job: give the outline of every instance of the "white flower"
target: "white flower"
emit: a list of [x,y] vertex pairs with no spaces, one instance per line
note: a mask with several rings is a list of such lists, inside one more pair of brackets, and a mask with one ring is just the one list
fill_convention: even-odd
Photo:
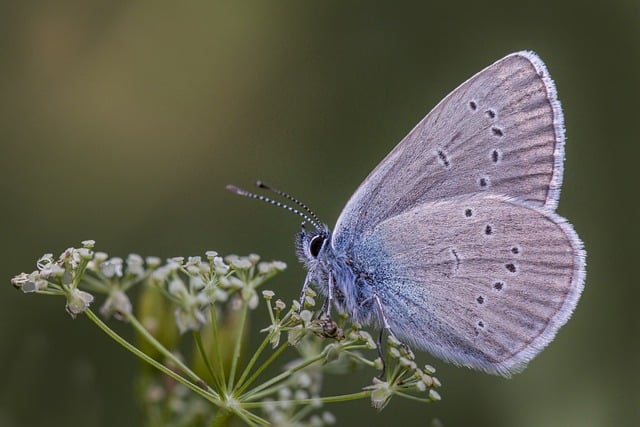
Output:
[[336,419],[334,415],[331,413],[327,411],[324,411],[322,414],[322,418],[326,425],[332,425],[336,423]]
[[82,244],[84,248],[92,249],[95,245],[95,241],[93,240],[85,240],[80,243]]
[[176,323],[180,332],[183,333],[189,330],[195,330],[199,329],[202,325],[206,323],[206,317],[201,311],[194,307],[190,307],[192,308],[188,311],[180,308],[175,310]]
[[113,289],[100,309],[101,314],[106,317],[114,314],[116,318],[121,320],[125,318],[124,314],[130,314],[132,311],[132,305],[127,295],[121,289]]
[[307,324],[312,320],[313,314],[311,311],[308,310],[304,310],[300,313],[300,317],[306,325]]
[[272,299],[272,298],[275,294],[273,291],[269,290],[263,290],[262,293],[263,297],[268,300]]
[[139,255],[135,254],[129,254],[126,261],[127,267],[127,273],[135,276],[140,277],[144,275],[144,262],[143,258]]
[[93,251],[92,251],[88,248],[85,247],[77,249],[77,253],[80,258],[85,259],[91,259],[93,255]]
[[159,257],[151,256],[147,256],[145,260],[147,265],[151,268],[154,268],[160,265],[161,264],[161,260]]
[[297,379],[298,385],[303,388],[306,388],[310,386],[312,382],[310,375],[304,372],[302,372],[298,375]]
[[162,282],[167,279],[172,272],[173,270],[172,268],[166,265],[156,268],[151,275],[152,278],[158,282]]
[[248,257],[240,257],[236,255],[228,255],[225,259],[226,262],[230,264],[233,268],[241,270],[242,269],[247,269],[251,267],[253,265]]
[[60,277],[65,273],[65,269],[60,266],[56,263],[54,263],[43,269],[40,273],[40,277],[45,278],[52,277]]
[[190,276],[189,280],[190,286],[190,288],[196,291],[200,291],[204,288],[206,284],[202,278],[198,276]]
[[23,272],[18,275],[14,276],[11,280],[12,285],[17,288],[21,288],[24,284],[31,280],[30,275],[26,273]]
[[300,389],[297,389],[294,394],[294,399],[299,400],[304,400],[309,398],[309,394],[304,390]]
[[101,271],[107,278],[111,278],[115,276],[119,277],[123,277],[123,261],[120,257],[115,257],[103,262],[100,266]]
[[248,300],[248,304],[249,308],[253,310],[254,309],[259,305],[259,298],[256,292],[255,291],[251,293],[251,295]]
[[169,283],[168,288],[169,292],[175,296],[179,298],[183,297],[189,294],[186,286],[183,281],[179,278],[175,278]]
[[191,256],[189,257],[188,257],[186,265],[199,265],[201,262],[201,257],[199,256]]
[[286,263],[279,261],[273,261],[271,262],[260,262],[258,265],[258,271],[262,274],[266,274],[274,272],[282,271],[286,269]]
[[79,314],[85,311],[90,305],[93,302],[94,298],[91,294],[88,293],[75,288],[67,296],[66,310],[74,319],[78,313]]
[[218,256],[218,252],[211,250],[205,252],[206,257],[211,260],[212,259]]
[[53,254],[49,253],[47,253],[38,259],[37,263],[36,263],[38,270],[43,270],[48,267],[54,262],[53,258]]
[[223,258],[219,256],[215,256],[213,259],[213,263],[217,274],[224,274],[228,271],[229,267],[223,260]]
[[388,383],[377,378],[373,378],[373,385],[365,388],[371,390],[372,390],[371,397],[371,402],[373,407],[377,409],[382,409],[387,404],[393,393],[392,389]]

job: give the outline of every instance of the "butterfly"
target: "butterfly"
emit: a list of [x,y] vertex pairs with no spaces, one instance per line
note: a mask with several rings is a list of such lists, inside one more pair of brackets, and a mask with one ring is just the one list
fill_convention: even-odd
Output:
[[[436,105],[366,178],[347,202],[332,231],[308,207],[285,193],[260,184],[298,203],[309,215],[289,207],[313,225],[312,231],[303,227],[296,239],[297,254],[308,270],[302,291],[312,283],[328,298],[328,304],[348,314],[355,323],[382,328],[415,348],[423,349],[448,362],[504,376],[519,372],[554,339],[560,327],[566,323],[576,306],[584,286],[586,252],[572,225],[556,213],[562,181],[565,142],[563,115],[554,84],[542,60],[534,52],[521,51],[502,58],[467,80]],[[270,199],[228,186],[234,192],[280,204]]]

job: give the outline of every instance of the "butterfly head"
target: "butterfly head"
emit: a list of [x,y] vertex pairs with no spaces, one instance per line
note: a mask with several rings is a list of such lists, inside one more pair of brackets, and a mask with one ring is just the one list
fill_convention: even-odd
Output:
[[305,223],[302,223],[301,230],[296,236],[296,252],[300,261],[306,265],[310,269],[317,264],[318,260],[324,258],[327,250],[329,250],[330,244],[331,232],[326,225],[321,225],[310,231],[306,230]]

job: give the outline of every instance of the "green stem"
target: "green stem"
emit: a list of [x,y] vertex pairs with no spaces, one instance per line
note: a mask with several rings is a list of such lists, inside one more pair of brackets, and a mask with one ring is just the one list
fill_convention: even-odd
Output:
[[84,273],[89,262],[89,259],[82,259],[78,269],[75,273],[73,283],[73,288],[77,288],[80,282],[84,275]]
[[275,319],[271,303],[271,299],[266,299],[267,308],[270,318],[272,324],[274,324],[276,323],[276,319]]
[[[278,404],[307,405],[313,404],[317,402],[328,403],[333,403],[350,401],[370,397],[372,391],[362,391],[356,393],[334,396],[313,398],[309,399],[282,400],[278,401]],[[241,404],[243,408],[258,408],[264,405],[264,402],[249,402]]]
[[154,337],[147,330],[137,319],[132,313],[126,313],[126,319],[131,323],[135,330],[147,340],[157,350],[165,357],[170,360],[186,374],[197,384],[202,388],[206,390],[217,398],[219,398],[218,394],[203,380],[170,351],[165,347]]
[[401,376],[402,374],[403,368],[400,364],[396,364],[394,367],[393,371],[390,376],[388,380],[388,382],[392,384],[396,383]]
[[218,372],[217,378],[219,378],[220,386],[219,390],[226,390],[226,379],[224,365],[224,361],[222,357],[221,350],[221,343],[219,339],[217,318],[215,305],[211,304],[209,308],[210,308],[211,325],[212,329],[213,347],[215,348],[216,352]]
[[194,339],[199,353],[202,358],[205,365],[214,383],[217,390],[221,391],[223,390],[220,386],[220,379],[216,375],[213,370],[210,360],[202,342],[202,338],[199,331],[193,331]]
[[[371,367],[375,367],[375,361],[372,361],[356,353],[349,351],[344,352],[351,358],[364,364]],[[369,348],[365,346],[365,348],[367,348],[368,349]]]
[[89,309],[84,312],[91,321],[92,321],[104,332],[111,338],[119,344],[139,358],[193,391],[207,400],[217,406],[222,406],[219,397],[216,393],[204,389],[186,379],[149,356],[123,338],[101,321],[98,316]]
[[226,426],[228,422],[232,415],[232,412],[228,411],[229,410],[220,409],[217,413],[209,427],[221,427]]
[[82,282],[91,290],[108,294],[111,288],[105,284],[107,279],[99,280],[95,278],[88,274],[87,274],[82,277]]
[[236,408],[235,414],[244,421],[247,425],[252,426],[269,426],[270,424],[268,421],[260,417],[253,413],[242,408]]
[[405,398],[411,400],[413,400],[425,403],[429,403],[433,402],[430,399],[426,398],[420,398],[420,397],[405,393],[396,391],[394,394]]
[[35,292],[40,295],[44,295],[57,296],[65,295],[67,294],[63,291],[57,291],[43,290],[39,290]]
[[301,409],[293,414],[288,421],[291,425],[299,425],[301,420],[312,412],[317,409],[312,405],[304,405]]
[[288,344],[284,344],[274,352],[254,373],[245,383],[239,383],[236,393],[239,395],[244,392],[248,386],[250,386],[261,373],[288,347]]
[[[240,394],[247,387],[244,385],[244,381],[247,376],[268,344],[274,332],[267,334],[267,335],[259,347],[254,354],[241,375],[237,383],[237,394]],[[280,332],[276,329],[277,333]],[[250,381],[254,378],[252,377]]]
[[320,354],[301,363],[295,367],[287,370],[256,387],[247,393],[242,398],[242,400],[255,400],[271,394],[274,391],[267,388],[285,379],[308,366],[325,358],[325,353],[323,350]]
[[234,387],[235,378],[236,374],[237,366],[241,355],[242,343],[244,336],[244,331],[247,317],[248,313],[248,305],[246,301],[243,301],[242,311],[240,321],[239,327],[237,331],[237,337],[232,358],[232,362],[229,377],[228,390],[230,394]]

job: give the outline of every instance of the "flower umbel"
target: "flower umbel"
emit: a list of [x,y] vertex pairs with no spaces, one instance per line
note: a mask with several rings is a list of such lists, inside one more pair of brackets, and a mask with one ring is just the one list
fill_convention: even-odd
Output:
[[[433,376],[435,369],[428,365],[422,370],[415,361],[415,356],[409,347],[399,342],[393,335],[387,337],[387,346],[386,359],[387,363],[394,361],[390,365],[390,369],[385,369],[385,379],[374,378],[373,384],[365,389],[371,390],[371,405],[380,410],[388,404],[393,395],[408,397],[428,402],[440,400],[440,396],[435,389],[440,386],[439,380]],[[427,392],[427,396],[420,398],[413,395]]]
[[[216,251],[207,251],[204,257],[174,257],[163,262],[158,258],[131,254],[125,259],[94,251],[95,241],[85,240],[80,248],[68,248],[57,258],[48,253],[38,258],[34,272],[17,274],[10,282],[25,293],[65,296],[66,310],[73,318],[83,313],[111,338],[147,364],[139,373],[136,389],[142,403],[146,424],[180,426],[209,425],[224,426],[235,417],[250,425],[285,425],[318,426],[335,424],[335,417],[324,408],[327,403],[367,398],[381,411],[394,395],[422,402],[431,402],[441,399],[436,389],[441,385],[430,366],[419,368],[411,350],[391,336],[386,340],[384,362],[380,359],[376,343],[368,333],[342,315],[328,319],[316,303],[317,293],[308,287],[303,300],[286,303],[271,290],[258,290],[269,280],[287,267],[281,261],[263,262],[258,255],[220,257]],[[372,370],[373,384],[347,394],[329,396],[322,394],[326,373],[344,375],[364,367]],[[136,346],[125,340],[90,309],[95,297],[100,295],[104,298],[99,312],[107,320],[120,320],[128,323],[136,332]],[[247,319],[263,300],[268,311],[270,324],[251,333]],[[137,304],[132,303],[131,289],[139,287]],[[184,352],[184,340],[191,341],[192,352]],[[261,342],[254,348],[251,343],[257,339]],[[277,362],[282,369],[273,371]],[[374,375],[384,372],[383,379]]]

